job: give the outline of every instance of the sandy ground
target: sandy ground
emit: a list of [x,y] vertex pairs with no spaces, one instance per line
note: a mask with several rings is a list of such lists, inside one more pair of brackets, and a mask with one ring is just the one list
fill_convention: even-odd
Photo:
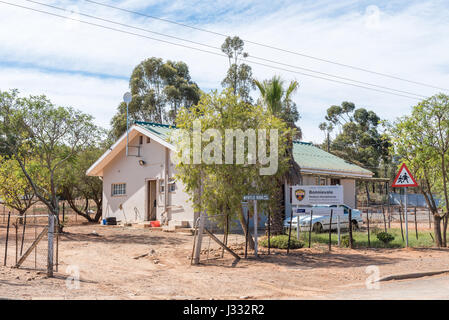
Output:
[[[190,266],[193,239],[192,235],[142,229],[93,225],[67,227],[60,241],[60,260],[59,271],[54,278],[47,278],[43,272],[5,267],[0,267],[0,298],[27,299],[297,299],[317,299],[329,297],[344,297],[343,292],[366,289],[365,282],[371,273],[367,273],[367,266],[378,266],[380,277],[395,274],[449,269],[449,251],[445,249],[359,249],[355,250],[335,248],[329,253],[326,247],[291,250],[289,257],[283,250],[270,255],[261,254],[259,259],[242,259],[233,267],[231,255],[225,255],[225,259],[211,260],[198,266]],[[79,269],[80,283],[78,289],[67,277]],[[241,254],[242,248],[234,245],[230,237],[231,244]]]

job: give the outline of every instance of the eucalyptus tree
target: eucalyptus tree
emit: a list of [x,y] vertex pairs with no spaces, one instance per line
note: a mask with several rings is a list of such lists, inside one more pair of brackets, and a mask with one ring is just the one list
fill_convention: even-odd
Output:
[[329,151],[330,153],[330,135],[334,128],[334,125],[331,123],[323,122],[319,124],[319,129],[324,132],[325,136],[325,145],[328,153]]
[[221,83],[224,88],[230,88],[234,95],[238,95],[246,102],[252,103],[252,99],[250,95],[251,90],[256,88],[255,87],[252,74],[252,68],[248,65],[242,62],[242,59],[246,58],[250,55],[246,52],[244,52],[244,41],[237,36],[232,37],[227,37],[221,47],[223,53],[225,53],[228,57],[229,67],[226,76]]
[[[329,128],[339,130],[335,137],[329,144],[329,151],[342,158],[361,166],[369,169],[379,176],[385,174],[380,169],[382,165],[385,167],[389,166],[392,160],[389,151],[390,142],[388,136],[382,132],[382,122],[378,115],[373,111],[367,110],[364,108],[356,108],[354,103],[345,101],[340,106],[334,105],[328,108],[325,118],[326,122],[320,123],[320,129],[330,132]],[[364,183],[368,201],[370,201],[370,196],[368,183]]]
[[[165,62],[160,58],[152,57],[141,62],[133,70],[129,83],[132,99],[129,105],[129,118],[133,120],[175,124],[176,114],[181,107],[185,107],[189,108],[197,103],[200,97],[201,92],[196,83],[191,80],[188,65],[181,61],[176,62],[169,60]],[[117,112],[111,121],[113,137],[116,139],[126,131],[126,104],[122,102],[119,106]]]

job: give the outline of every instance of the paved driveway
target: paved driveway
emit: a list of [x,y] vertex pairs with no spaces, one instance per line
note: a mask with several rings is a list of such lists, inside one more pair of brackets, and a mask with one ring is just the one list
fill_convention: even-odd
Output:
[[337,293],[318,297],[324,299],[372,299],[376,300],[381,299],[403,299],[408,300],[419,299],[434,300],[449,299],[449,276],[445,275],[441,276],[437,276],[409,280],[380,282],[380,289],[368,289],[364,288],[360,289],[347,289]]

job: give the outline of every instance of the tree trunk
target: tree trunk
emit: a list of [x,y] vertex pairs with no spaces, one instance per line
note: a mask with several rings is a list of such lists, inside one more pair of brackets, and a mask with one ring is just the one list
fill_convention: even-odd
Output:
[[365,182],[365,188],[367,196],[367,204],[369,205],[371,201],[370,198],[370,196],[368,184],[369,183]]
[[93,220],[95,221],[93,222],[99,222],[100,218],[101,220],[102,214],[102,201],[94,200],[95,203],[97,207],[97,211]]
[[84,207],[84,211],[79,209],[76,205],[75,200],[69,190],[68,191],[67,189],[63,191],[64,196],[67,200],[67,202],[71,208],[75,211],[75,213],[83,217],[90,222],[98,222],[101,216],[102,215],[98,216],[98,220],[97,221],[98,210],[94,220],[91,218],[87,211],[88,207],[88,199],[86,199],[86,202]]
[[[246,219],[249,218],[244,216],[243,208],[240,209],[238,217],[243,230],[244,231],[245,239],[248,238],[248,244],[250,249],[254,249],[254,241],[251,234],[250,230],[247,230],[247,226]],[[248,209],[249,211],[249,208]]]
[[270,221],[271,225],[270,229],[271,235],[282,235],[284,232],[284,228],[285,210],[284,184],[281,180],[276,180],[277,185],[276,192],[273,196],[275,205],[270,205]]
[[447,242],[446,237],[447,239],[447,235],[448,219],[448,213],[446,212],[443,218],[443,226],[442,239],[443,237],[442,245],[443,247],[447,247]]
[[435,243],[437,247],[441,247],[442,246],[441,227],[441,223],[440,225],[441,219],[441,217],[437,214],[439,213],[435,213],[433,214],[434,218],[434,233]]

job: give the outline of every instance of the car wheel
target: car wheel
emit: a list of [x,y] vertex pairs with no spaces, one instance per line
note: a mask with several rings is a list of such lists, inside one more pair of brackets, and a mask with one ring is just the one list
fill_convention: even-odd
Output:
[[314,232],[319,233],[321,233],[323,231],[323,227],[321,223],[317,222],[319,223],[315,223],[313,226],[313,228]]
[[352,229],[355,231],[359,230],[358,222],[356,220],[352,220]]

